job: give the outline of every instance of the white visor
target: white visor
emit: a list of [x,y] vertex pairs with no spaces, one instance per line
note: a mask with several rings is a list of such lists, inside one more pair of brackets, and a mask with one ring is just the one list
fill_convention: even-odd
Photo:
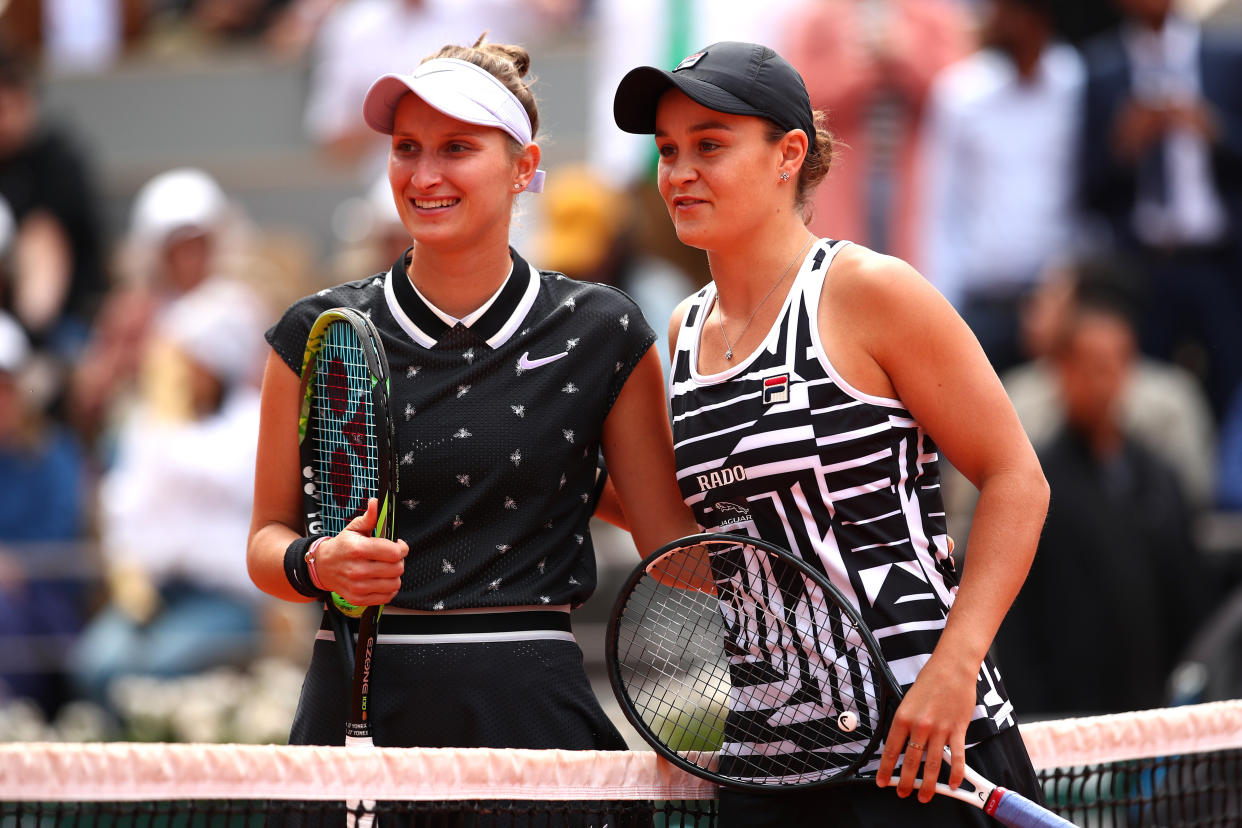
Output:
[[[429,105],[448,116],[467,123],[500,129],[524,146],[532,141],[530,118],[517,97],[497,78],[485,69],[467,61],[454,58],[436,58],[423,63],[410,74],[386,74],[372,84],[364,99],[363,116],[368,126],[378,132],[391,135],[394,129],[395,115],[399,101],[408,91],[415,94]],[[538,193],[542,191],[545,172],[538,169],[525,190]]]

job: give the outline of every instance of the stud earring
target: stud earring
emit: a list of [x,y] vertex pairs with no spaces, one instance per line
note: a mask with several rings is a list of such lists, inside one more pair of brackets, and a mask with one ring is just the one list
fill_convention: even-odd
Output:
[[514,183],[513,186],[514,189],[517,190],[521,189],[521,184],[519,183]]
[[780,178],[782,181],[786,181],[790,180],[790,174],[786,171],[782,171],[780,174]]

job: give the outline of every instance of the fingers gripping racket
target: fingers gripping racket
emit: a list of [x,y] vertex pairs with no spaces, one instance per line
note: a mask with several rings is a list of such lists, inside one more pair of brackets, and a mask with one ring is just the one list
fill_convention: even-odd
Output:
[[[822,573],[778,546],[738,534],[699,534],[674,541],[646,558],[624,584],[607,628],[606,659],[611,685],[627,718],[656,751],[680,768],[723,785],[752,790],[814,787],[874,777],[878,751],[902,694],[875,639],[847,598]],[[1013,828],[1073,825],[1018,794],[992,784],[968,767],[964,784],[956,789],[938,783],[937,792],[973,804]]]
[[[302,398],[299,426],[303,494],[308,535],[335,536],[368,507],[369,497],[378,499],[378,518],[374,533],[379,538],[395,539],[395,495],[396,491],[395,434],[390,414],[388,365],[379,334],[369,319],[353,309],[337,308],[323,312],[314,323],[308,336],[302,371]],[[368,701],[381,606],[357,607],[333,592],[329,615],[351,686],[351,703],[346,725],[346,746],[373,747]],[[357,640],[354,645],[345,615],[360,618]],[[369,816],[358,822],[368,826]]]

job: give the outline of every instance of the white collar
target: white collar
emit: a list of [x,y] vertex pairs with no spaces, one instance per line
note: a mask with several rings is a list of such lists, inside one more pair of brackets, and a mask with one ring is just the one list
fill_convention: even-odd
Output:
[[509,270],[505,278],[497,289],[484,303],[464,317],[455,317],[439,308],[417,289],[415,285],[411,282],[414,291],[430,310],[451,328],[459,323],[466,327],[470,327],[477,320],[491,307],[502,292],[513,274],[513,264],[511,259]]

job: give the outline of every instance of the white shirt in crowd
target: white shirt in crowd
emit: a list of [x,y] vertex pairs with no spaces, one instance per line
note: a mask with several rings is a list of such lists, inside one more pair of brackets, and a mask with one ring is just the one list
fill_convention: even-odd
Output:
[[119,437],[119,461],[101,480],[101,542],[109,563],[137,568],[158,584],[180,578],[209,589],[223,589],[248,600],[260,597],[249,577],[245,557],[253,495],[253,476],[259,421],[259,390],[244,385],[232,391],[216,414],[198,421],[170,422],[140,413],[129,419]]
[[967,295],[1007,294],[1033,283],[1048,260],[1073,240],[1074,171],[1084,67],[1077,50],[1059,42],[1046,49],[1030,79],[1021,78],[1012,59],[994,50],[982,50],[946,68],[935,80],[929,98],[924,137],[924,198],[921,239],[924,274],[956,305]]

